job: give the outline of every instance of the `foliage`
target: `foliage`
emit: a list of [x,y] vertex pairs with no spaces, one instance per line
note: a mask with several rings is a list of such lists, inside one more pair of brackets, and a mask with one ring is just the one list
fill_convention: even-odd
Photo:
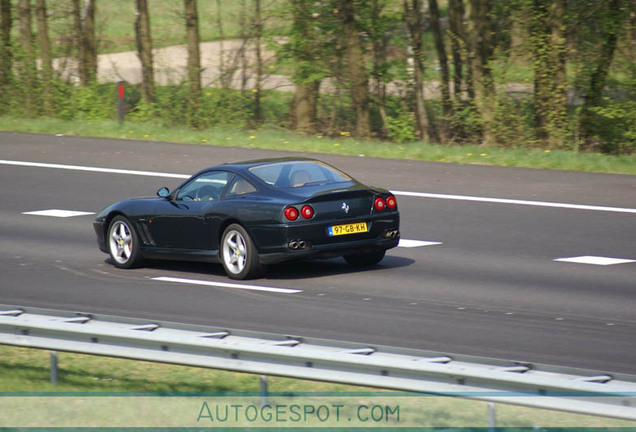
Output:
[[397,115],[395,116],[388,117],[388,139],[397,143],[403,143],[415,141],[415,121],[411,113],[402,111],[399,111]]
[[608,154],[629,154],[636,153],[636,101],[618,102],[607,98],[604,104],[591,109],[593,116],[592,120],[593,128],[596,132],[594,139],[602,152]]
[[[493,25],[490,34],[480,34],[468,7],[482,3],[463,1],[466,40],[462,40],[462,87],[454,96],[452,109],[442,115],[436,90],[441,77],[428,16],[423,19],[424,72],[431,136],[447,143],[466,145],[487,143],[503,147],[556,149],[587,149],[613,154],[635,153],[634,130],[636,103],[636,20],[633,15],[634,0],[492,0],[487,14]],[[275,0],[265,5],[265,32],[276,49],[277,61],[295,84],[320,84],[321,91],[316,99],[315,131],[321,135],[340,137],[344,133],[355,134],[360,99],[354,100],[350,52],[343,28],[344,0]],[[407,46],[408,33],[402,0],[355,0],[354,5],[355,35],[363,52],[361,80],[369,82],[368,109],[371,114],[371,136],[384,137],[401,144],[413,140],[413,66]],[[174,126],[192,124],[202,129],[224,127],[247,129],[253,127],[254,97],[249,86],[241,91],[203,88],[200,105],[191,111],[186,85],[158,86],[153,103],[140,101],[137,86],[127,86],[126,105],[128,120]],[[115,84],[74,85],[72,78],[62,75],[52,83],[56,118],[92,122],[117,118]],[[0,83],[0,114],[28,118],[42,116],[42,98],[45,88],[40,76],[32,83],[24,64],[24,55],[18,36],[16,14],[12,31],[13,76]],[[245,37],[248,48],[252,45],[242,23],[251,16],[250,1],[232,2],[203,2],[199,11],[202,41],[225,37]],[[124,0],[114,0],[96,10],[101,52],[134,48],[134,5]],[[151,3],[150,14],[155,48],[185,42],[182,2],[178,0]],[[73,25],[68,2],[49,2],[49,23],[55,54],[62,62],[77,55],[72,32]],[[277,128],[294,126],[289,116],[293,94],[259,92],[263,123]],[[468,62],[487,62],[487,69],[493,71],[496,90],[488,101],[480,94],[478,81],[476,95],[468,90]],[[474,42],[485,36],[491,43],[489,58],[480,58]],[[225,66],[239,70],[238,51],[227,55]],[[439,1],[441,16],[448,16],[448,2]],[[446,32],[443,36],[448,46],[454,36]],[[562,26],[553,25],[558,11]],[[568,38],[563,42],[555,28]],[[521,97],[509,98],[510,92]]]

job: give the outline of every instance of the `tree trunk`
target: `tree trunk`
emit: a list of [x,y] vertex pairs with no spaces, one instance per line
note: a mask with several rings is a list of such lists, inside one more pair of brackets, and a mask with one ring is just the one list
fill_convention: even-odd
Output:
[[472,39],[471,55],[474,60],[474,65],[470,65],[472,72],[472,81],[475,86],[475,103],[483,121],[483,144],[489,145],[495,142],[493,124],[496,107],[496,92],[490,64],[493,53],[493,43],[492,39],[493,27],[491,22],[492,0],[471,0],[471,9],[470,16],[472,24]]
[[315,130],[317,111],[317,100],[320,80],[309,80],[315,60],[315,40],[311,33],[311,0],[294,0],[290,2],[293,24],[293,33],[294,37],[291,43],[296,45],[293,52],[295,67],[292,76],[292,81],[296,84],[296,88],[290,111],[290,117],[293,128],[302,133],[310,133]]
[[422,5],[420,0],[403,0],[405,20],[409,29],[410,37],[410,46],[412,51],[413,63],[414,86],[416,109],[415,114],[417,131],[420,141],[431,135],[426,111],[424,97],[424,60],[423,39],[422,10]]
[[49,115],[53,114],[53,78],[52,57],[50,41],[48,31],[48,22],[46,0],[37,0],[36,7],[36,11],[38,31],[38,40],[40,47],[41,60],[42,82],[43,110],[45,114]]
[[535,11],[536,19],[541,21],[536,25],[536,43],[534,57],[535,73],[535,120],[537,131],[537,137],[545,142],[548,147],[560,148],[565,145],[567,129],[567,92],[566,69],[566,38],[564,30],[565,21],[566,0],[535,0]]
[[219,34],[219,66],[218,70],[219,76],[219,82],[220,86],[224,89],[230,88],[231,84],[231,74],[229,77],[226,68],[226,59],[224,49],[224,44],[223,42],[225,38],[224,33],[222,15],[222,0],[216,0],[216,18],[217,16],[216,24]]
[[623,0],[610,0],[608,7],[611,12],[611,21],[605,24],[604,39],[600,48],[600,54],[593,69],[581,114],[580,121],[580,128],[582,137],[586,138],[591,135],[591,108],[600,104],[602,96],[616,48],[622,26],[625,20],[625,16]]
[[370,134],[370,121],[368,89],[368,76],[365,68],[362,44],[360,39],[356,21],[354,4],[352,0],[342,0],[341,5],[343,24],[344,41],[346,49],[349,79],[353,104],[356,114],[356,133],[358,137],[368,137]]
[[190,104],[190,115],[189,122],[192,127],[199,127],[198,117],[201,94],[201,82],[200,43],[199,28],[198,23],[197,0],[185,0],[185,19],[187,39],[187,50],[188,54],[187,67],[187,73]]
[[296,130],[302,133],[310,133],[314,130],[317,112],[317,97],[320,81],[314,81],[312,82],[297,84],[292,105],[292,127]]
[[136,0],[136,8],[137,6],[135,25],[135,30],[137,49],[142,68],[142,76],[141,91],[143,100],[147,103],[152,103],[154,100],[155,85],[154,84],[154,72],[152,48],[152,43],[149,13],[147,4],[147,0]]
[[449,72],[447,56],[440,24],[440,14],[437,0],[429,0],[429,10],[431,18],[431,25],[435,42],[436,49],[439,61],[441,80],[441,90],[442,104],[444,117],[441,122],[442,126],[440,136],[441,141],[445,143],[447,136],[447,124],[451,114],[452,108],[452,104],[450,96],[449,83]]
[[86,82],[91,83],[97,81],[97,42],[95,24],[96,0],[86,0],[84,13],[83,40],[85,53],[86,71]]
[[261,47],[262,33],[263,29],[261,13],[261,0],[252,0],[252,3],[254,11],[253,21],[254,41],[254,51],[256,63],[255,65],[256,69],[256,78],[254,90],[254,121],[257,125],[261,120],[261,88],[263,76],[263,65]]
[[86,59],[83,27],[80,0],[72,0],[72,10],[74,30],[74,41],[77,51],[77,70],[80,83],[85,86],[88,82],[88,74],[86,64]]
[[247,9],[246,0],[241,0],[240,4],[241,6],[241,10],[239,18],[239,25],[241,29],[240,34],[241,34],[242,44],[239,54],[240,58],[241,74],[241,92],[244,93],[246,89],[248,78],[248,74],[247,47],[249,42],[250,36],[249,32],[245,30],[248,28],[247,21]]
[[375,85],[374,88],[375,92],[374,101],[378,109],[382,123],[382,138],[388,137],[388,116],[386,110],[386,79],[384,69],[387,62],[387,36],[385,36],[386,29],[381,24],[380,16],[385,5],[381,0],[373,0],[372,5],[372,22],[369,31],[371,36],[373,52],[373,62],[372,77]]
[[20,67],[20,77],[24,86],[25,108],[27,115],[35,115],[37,112],[37,104],[36,100],[37,90],[36,67],[33,45],[31,10],[30,0],[19,0],[19,31],[20,43],[23,52],[23,56]]
[[13,75],[12,70],[13,61],[11,47],[11,33],[12,23],[11,0],[0,0],[0,26],[1,30],[0,37],[0,87],[10,84]]
[[449,27],[451,40],[450,41],[454,69],[453,78],[453,96],[457,104],[461,101],[461,96],[463,80],[463,59],[466,48],[465,34],[463,21],[464,15],[464,9],[463,0],[449,0],[448,6],[449,12]]

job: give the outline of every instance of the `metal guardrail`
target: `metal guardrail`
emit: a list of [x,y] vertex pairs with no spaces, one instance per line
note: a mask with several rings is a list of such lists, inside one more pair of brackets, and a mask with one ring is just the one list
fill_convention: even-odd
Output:
[[349,384],[404,391],[451,396],[629,420],[636,420],[636,376],[468,356],[450,355],[427,351],[378,346],[214,328],[210,327],[42,309],[0,305],[0,344],[108,356],[166,363]]

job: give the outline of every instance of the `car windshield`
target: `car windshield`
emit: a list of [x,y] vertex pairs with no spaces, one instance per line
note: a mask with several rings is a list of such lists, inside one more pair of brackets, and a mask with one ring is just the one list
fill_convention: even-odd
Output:
[[272,186],[279,188],[294,188],[344,182],[350,182],[352,178],[340,171],[328,165],[318,161],[286,161],[252,167],[250,171],[264,182]]

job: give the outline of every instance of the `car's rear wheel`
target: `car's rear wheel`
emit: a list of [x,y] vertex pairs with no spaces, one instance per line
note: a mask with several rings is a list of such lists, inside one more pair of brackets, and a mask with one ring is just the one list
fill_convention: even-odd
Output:
[[140,242],[131,222],[125,217],[120,215],[115,217],[111,222],[108,229],[108,250],[114,265],[119,268],[133,268],[139,266],[142,260],[140,249]]
[[349,265],[356,267],[362,267],[371,266],[376,264],[380,262],[384,257],[386,252],[384,249],[380,251],[376,251],[349,255],[345,255],[344,258]]
[[232,279],[247,279],[255,277],[262,271],[262,267],[259,261],[258,253],[247,231],[240,224],[232,224],[227,227],[222,236],[221,245],[221,261],[228,276]]

